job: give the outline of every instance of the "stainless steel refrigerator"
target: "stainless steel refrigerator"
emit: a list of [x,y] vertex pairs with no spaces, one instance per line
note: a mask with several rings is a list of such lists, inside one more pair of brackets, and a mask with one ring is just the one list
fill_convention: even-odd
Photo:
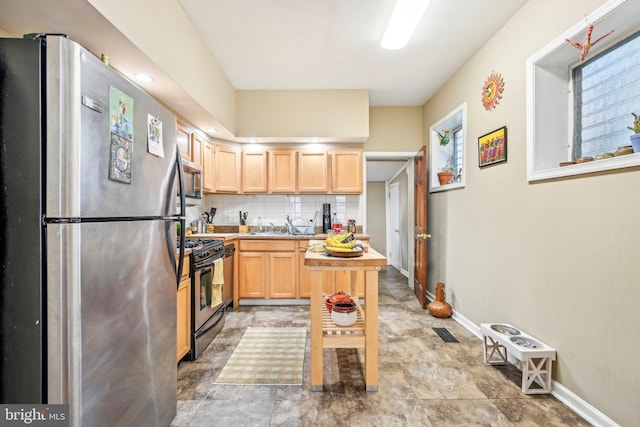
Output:
[[144,425],[168,426],[176,413],[176,288],[180,274],[176,265],[176,221],[184,221],[184,215],[175,204],[181,170],[176,144],[176,118],[172,113],[76,43],[63,36],[28,35],[21,39],[0,39],[0,226],[3,232],[0,247],[0,352],[1,403],[68,403],[71,425],[99,426]]

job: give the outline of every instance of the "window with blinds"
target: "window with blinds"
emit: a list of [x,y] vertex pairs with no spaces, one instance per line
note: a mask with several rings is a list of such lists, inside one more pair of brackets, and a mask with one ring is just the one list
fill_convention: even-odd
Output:
[[463,130],[462,125],[452,130],[454,152],[453,155],[453,163],[454,175],[455,179],[459,179],[462,175],[463,163],[464,143],[463,136]]
[[613,153],[617,148],[628,145],[631,132],[627,127],[633,124],[632,112],[640,113],[640,31],[634,34],[575,68],[572,73],[574,93],[574,123],[572,152],[573,160],[583,157],[592,157],[600,153]]

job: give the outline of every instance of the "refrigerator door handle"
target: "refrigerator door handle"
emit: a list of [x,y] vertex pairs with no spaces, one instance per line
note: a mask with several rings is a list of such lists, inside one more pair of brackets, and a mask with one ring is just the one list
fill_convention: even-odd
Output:
[[[185,266],[184,265],[185,240],[186,238],[186,203],[184,189],[184,182],[183,165],[179,150],[176,150],[176,166],[178,173],[178,178],[180,198],[180,241],[178,268],[176,279],[177,281],[177,288],[179,288],[183,270]],[[168,200],[174,200],[174,196],[172,194]]]

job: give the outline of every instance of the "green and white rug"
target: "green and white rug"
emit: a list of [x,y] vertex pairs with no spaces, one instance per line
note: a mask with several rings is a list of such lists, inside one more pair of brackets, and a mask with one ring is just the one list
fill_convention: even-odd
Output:
[[215,382],[219,384],[286,385],[302,385],[307,329],[300,327],[249,327]]

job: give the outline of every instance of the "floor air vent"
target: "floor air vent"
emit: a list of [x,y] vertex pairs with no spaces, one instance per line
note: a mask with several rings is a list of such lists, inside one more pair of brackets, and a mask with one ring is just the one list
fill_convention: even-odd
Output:
[[432,328],[440,337],[444,342],[451,342],[458,343],[459,341],[445,328],[434,328],[436,327]]

